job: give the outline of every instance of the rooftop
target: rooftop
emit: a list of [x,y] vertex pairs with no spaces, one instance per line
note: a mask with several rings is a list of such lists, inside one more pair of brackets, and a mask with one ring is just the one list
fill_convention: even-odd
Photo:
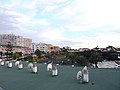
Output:
[[48,66],[44,64],[37,64],[38,68],[38,72],[39,73],[35,74],[28,72],[27,67],[28,62],[24,62],[24,67],[22,70],[18,70],[14,65],[12,68],[8,68],[4,66],[0,66],[0,88],[1,86],[0,90],[2,90],[1,88],[3,88],[3,90],[116,90],[120,90],[120,70],[112,69],[94,69],[88,68],[90,76],[89,77],[90,80],[88,84],[83,84],[76,80],[76,75],[78,71],[82,69],[82,67],[76,67],[72,68],[71,66],[58,66],[59,74],[57,77],[53,77],[51,76],[51,72],[47,72],[46,67]]

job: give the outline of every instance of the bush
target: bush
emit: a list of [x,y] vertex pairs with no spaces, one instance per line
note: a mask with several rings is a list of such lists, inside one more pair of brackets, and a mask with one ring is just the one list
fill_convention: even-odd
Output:
[[25,61],[33,62],[33,57],[30,55],[24,58]]

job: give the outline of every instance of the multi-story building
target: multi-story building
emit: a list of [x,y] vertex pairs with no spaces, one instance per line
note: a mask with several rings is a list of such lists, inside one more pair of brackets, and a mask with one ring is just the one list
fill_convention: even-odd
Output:
[[56,46],[48,46],[48,52],[56,52],[60,51],[60,47]]
[[26,47],[30,47],[32,44],[32,39],[26,38],[21,37],[23,36],[17,36],[13,34],[1,34],[0,37],[0,45],[7,45],[9,43],[13,46],[19,46]]
[[30,47],[32,44],[32,39],[26,38],[21,37],[23,36],[17,36],[13,34],[0,34],[0,52],[1,52],[5,53],[6,51],[6,45],[11,44],[12,46],[12,50],[13,54],[15,52],[22,52],[24,54],[28,54],[32,53],[32,51]]
[[[14,46],[13,45],[12,50],[13,53],[18,52],[22,52],[24,54],[31,54],[32,53],[32,49],[28,47],[22,47],[18,46]],[[6,46],[2,46],[1,44],[0,48],[0,52],[4,53],[8,52],[6,50]]]
[[23,46],[26,47],[30,47],[32,44],[32,39],[24,38],[23,39]]
[[45,51],[43,52],[48,53],[49,51],[49,53],[53,51],[55,52],[60,51],[60,48],[57,46],[53,46],[52,44],[40,43],[39,44],[33,43],[32,46],[32,50],[35,51],[37,50],[35,49],[39,49],[41,51]]
[[7,45],[9,41],[12,45],[15,45],[16,44],[15,39],[16,39],[15,35],[11,34],[1,34],[0,37],[0,44],[3,45]]
[[39,49],[41,51],[48,52],[48,46],[52,44],[39,43],[38,45],[37,43],[37,49]]
[[47,52],[51,52],[49,51],[49,47],[52,47],[54,45],[44,43],[41,43],[37,44],[37,49],[40,49],[38,50],[43,51],[47,53]]

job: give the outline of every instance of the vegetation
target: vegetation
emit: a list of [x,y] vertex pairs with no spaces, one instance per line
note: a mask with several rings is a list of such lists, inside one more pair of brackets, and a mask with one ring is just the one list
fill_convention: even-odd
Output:
[[13,54],[12,50],[12,46],[10,42],[9,41],[6,47],[6,53],[5,54],[7,58],[7,60],[11,58],[12,58],[12,54]]
[[78,63],[76,64],[83,66],[88,65],[88,63],[87,59],[83,56],[77,56],[76,62]]
[[[102,61],[105,60],[112,60],[110,59],[114,60],[118,59],[118,54],[117,52],[113,50],[113,51],[111,50],[106,52],[102,52],[98,49],[100,48],[95,48],[92,50],[81,52],[70,52],[66,49],[64,49],[59,52],[55,52],[53,51],[49,53],[44,53],[46,52],[40,51],[38,48],[33,54],[26,56],[25,56],[24,60],[27,61],[32,62],[36,62],[47,61],[45,62],[51,61],[55,63],[63,64],[67,65],[66,64],[72,65],[70,64],[78,65],[82,66],[89,65],[89,63],[95,64],[97,68],[97,63]],[[8,59],[11,58],[15,60],[20,59],[18,58],[22,57],[22,52],[17,52],[13,53],[12,50],[12,46],[9,42],[8,45],[6,47],[6,51],[5,55],[6,55]],[[3,53],[1,51],[0,54],[2,58]]]
[[29,55],[23,59],[26,61],[33,62],[33,58],[32,55]]
[[38,48],[35,52],[35,55],[37,55],[37,57],[41,57],[42,54],[44,54],[44,51],[40,51]]
[[102,61],[103,59],[101,55],[99,55],[101,54],[97,52],[93,52],[90,57],[89,60],[89,62],[95,64],[97,68],[97,63]]
[[0,56],[2,59],[3,52],[0,52]]
[[12,56],[13,60],[15,60],[19,59],[20,56],[18,52],[15,52],[15,54],[14,52]]

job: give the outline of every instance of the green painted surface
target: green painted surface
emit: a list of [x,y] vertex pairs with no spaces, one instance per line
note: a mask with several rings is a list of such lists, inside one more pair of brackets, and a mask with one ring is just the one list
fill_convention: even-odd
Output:
[[59,72],[59,76],[55,77],[53,77],[51,76],[51,72],[47,72],[47,68],[46,70],[47,65],[41,64],[37,64],[38,68],[38,72],[39,73],[35,74],[28,72],[27,68],[27,64],[29,63],[24,63],[24,67],[22,70],[18,70],[14,65],[12,68],[8,68],[4,66],[0,66],[0,87],[1,87],[6,90],[120,90],[120,70],[110,69],[89,69],[90,78],[90,82],[87,84],[83,84],[79,83],[76,79],[76,75],[78,71],[82,69],[82,67],[76,67],[72,68],[71,66],[58,66]]

